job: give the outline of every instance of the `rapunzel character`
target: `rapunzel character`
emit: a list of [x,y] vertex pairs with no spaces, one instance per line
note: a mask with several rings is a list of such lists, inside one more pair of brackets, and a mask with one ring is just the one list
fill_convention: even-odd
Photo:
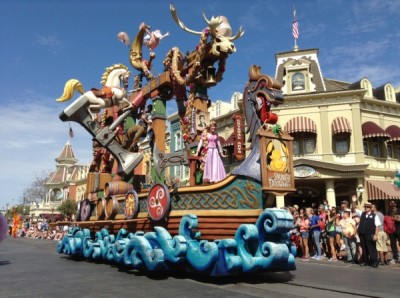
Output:
[[1,213],[0,215],[0,242],[4,239],[6,234],[7,234],[8,226],[7,221]]
[[220,156],[225,157],[227,156],[223,153],[221,145],[218,139],[218,134],[215,132],[216,128],[216,124],[213,120],[209,126],[208,131],[205,131],[198,145],[196,153],[199,154],[201,148],[204,147],[205,153],[203,157],[204,163],[203,177],[203,181],[209,183],[213,183],[218,182],[226,178],[226,174],[222,160]]

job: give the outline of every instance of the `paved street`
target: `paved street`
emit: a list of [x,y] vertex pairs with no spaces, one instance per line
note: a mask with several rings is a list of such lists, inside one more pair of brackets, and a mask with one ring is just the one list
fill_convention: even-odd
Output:
[[56,253],[56,241],[19,238],[15,239],[7,238],[0,245],[0,297],[124,297],[128,296],[143,297],[274,297],[398,297],[398,288],[400,269],[400,265],[383,266],[376,269],[345,264],[341,262],[331,263],[327,261],[315,262],[297,262],[298,269],[292,272],[276,273],[264,273],[237,277],[221,278],[200,277],[192,274],[154,275],[146,275],[137,271],[122,269],[108,264],[74,260],[65,255]]

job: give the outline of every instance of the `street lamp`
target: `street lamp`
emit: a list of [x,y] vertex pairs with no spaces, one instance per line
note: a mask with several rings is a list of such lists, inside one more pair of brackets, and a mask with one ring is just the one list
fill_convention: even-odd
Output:
[[357,187],[357,197],[363,196],[362,195],[365,191],[364,186],[361,184],[360,183]]

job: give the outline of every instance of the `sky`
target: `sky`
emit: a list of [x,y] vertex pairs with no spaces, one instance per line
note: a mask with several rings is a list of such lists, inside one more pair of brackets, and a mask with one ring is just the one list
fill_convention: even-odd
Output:
[[[75,122],[62,122],[58,116],[71,102],[59,103],[54,100],[62,95],[65,82],[72,78],[79,79],[86,90],[100,87],[100,80],[105,68],[116,63],[122,63],[128,66],[135,76],[136,72],[129,64],[129,48],[117,39],[117,34],[122,31],[127,32],[132,40],[141,22],[150,25],[152,30],[160,29],[163,34],[169,32],[170,36],[166,37],[155,50],[154,73],[162,73],[162,62],[169,49],[177,46],[182,52],[193,51],[200,40],[198,36],[184,32],[173,20],[169,11],[170,0],[70,0],[66,1],[46,0],[1,0],[0,5],[1,16],[0,21],[0,88],[3,92],[0,101],[0,208],[21,203],[24,188],[30,187],[36,176],[43,172],[55,170],[55,160],[68,140],[71,144],[79,164],[89,164],[92,159],[91,136]],[[293,50],[294,44],[292,33],[293,9],[296,8],[300,35],[297,43],[300,49],[319,49],[319,60],[323,76],[345,82],[355,82],[366,76],[375,88],[389,82],[396,88],[400,87],[400,28],[397,23],[400,18],[400,1],[394,0],[290,0],[229,0],[173,0],[180,19],[189,28],[200,32],[206,25],[202,16],[203,11],[207,17],[223,15],[229,19],[234,35],[241,25],[246,32],[243,37],[235,41],[237,52],[229,57],[223,81],[208,91],[211,100],[229,101],[232,94],[237,91],[241,92],[248,78],[248,70],[251,64],[261,65],[263,73],[275,76],[275,54]],[[176,105],[170,100],[167,113],[176,112]],[[71,124],[75,136],[69,140],[68,133]],[[143,54],[146,59],[149,52],[144,48]]]

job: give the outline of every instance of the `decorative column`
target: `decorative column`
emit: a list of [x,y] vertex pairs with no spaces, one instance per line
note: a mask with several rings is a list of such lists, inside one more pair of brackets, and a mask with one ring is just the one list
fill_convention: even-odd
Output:
[[276,195],[276,206],[277,208],[281,208],[285,207],[285,203],[284,196],[282,195]]
[[334,180],[330,179],[331,180],[326,180],[326,198],[328,202],[329,206],[336,206],[336,199],[334,187]]

